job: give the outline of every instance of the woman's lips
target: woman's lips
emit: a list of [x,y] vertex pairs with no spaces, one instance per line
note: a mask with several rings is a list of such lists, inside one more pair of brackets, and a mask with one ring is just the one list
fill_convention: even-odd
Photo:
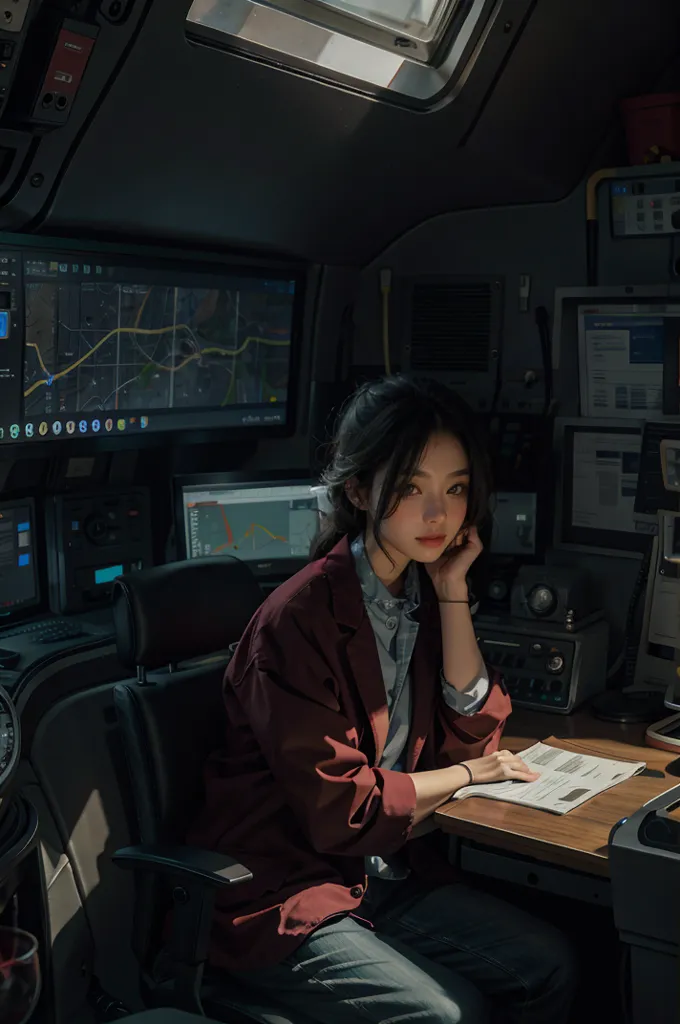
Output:
[[435,535],[433,536],[425,536],[416,538],[417,541],[425,546],[433,548],[442,546],[446,540],[446,535]]

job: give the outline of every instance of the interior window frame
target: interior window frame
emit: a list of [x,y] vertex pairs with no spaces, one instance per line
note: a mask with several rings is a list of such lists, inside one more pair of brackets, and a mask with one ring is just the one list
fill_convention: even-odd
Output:
[[[443,55],[438,64],[427,65],[404,56],[403,64],[387,87],[375,85],[365,80],[324,67],[297,55],[213,28],[206,24],[190,21],[188,13],[185,24],[186,36],[191,44],[220,50],[324,83],[410,109],[426,110],[457,95],[467,80],[485,48],[485,43],[508,4],[508,0],[468,0],[467,17],[461,4],[456,10],[463,13],[463,25],[458,25],[455,17],[441,40],[439,49]],[[278,3],[264,5],[256,0],[242,0],[252,8],[267,6],[281,12]],[[536,0],[526,0],[521,6],[531,7]],[[331,29],[319,26],[319,32],[332,33]]]

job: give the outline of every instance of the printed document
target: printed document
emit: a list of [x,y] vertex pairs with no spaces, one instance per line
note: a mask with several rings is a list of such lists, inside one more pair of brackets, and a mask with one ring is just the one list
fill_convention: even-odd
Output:
[[454,794],[454,799],[464,799],[468,797],[482,797],[514,803],[559,814],[564,814],[604,791],[632,777],[645,769],[645,762],[629,762],[576,753],[539,742],[518,754],[528,767],[540,773],[540,779],[529,783],[517,780],[467,786]]

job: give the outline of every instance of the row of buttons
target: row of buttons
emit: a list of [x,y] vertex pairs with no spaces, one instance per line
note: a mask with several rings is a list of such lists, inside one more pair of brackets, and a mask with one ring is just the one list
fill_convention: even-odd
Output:
[[508,676],[504,678],[511,698],[545,705],[566,707],[568,702],[568,693],[563,687],[562,681],[556,679],[545,681],[539,679]]
[[526,663],[526,658],[512,654],[497,654],[495,653],[488,658],[490,663],[496,667],[519,668],[523,668]]

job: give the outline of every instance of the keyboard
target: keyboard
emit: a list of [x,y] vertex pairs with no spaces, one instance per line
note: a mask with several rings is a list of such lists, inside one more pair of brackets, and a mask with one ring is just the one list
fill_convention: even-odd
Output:
[[0,641],[13,637],[28,635],[34,644],[48,644],[59,643],[86,637],[90,635],[82,626],[77,623],[64,619],[55,618],[30,623],[0,631]]

